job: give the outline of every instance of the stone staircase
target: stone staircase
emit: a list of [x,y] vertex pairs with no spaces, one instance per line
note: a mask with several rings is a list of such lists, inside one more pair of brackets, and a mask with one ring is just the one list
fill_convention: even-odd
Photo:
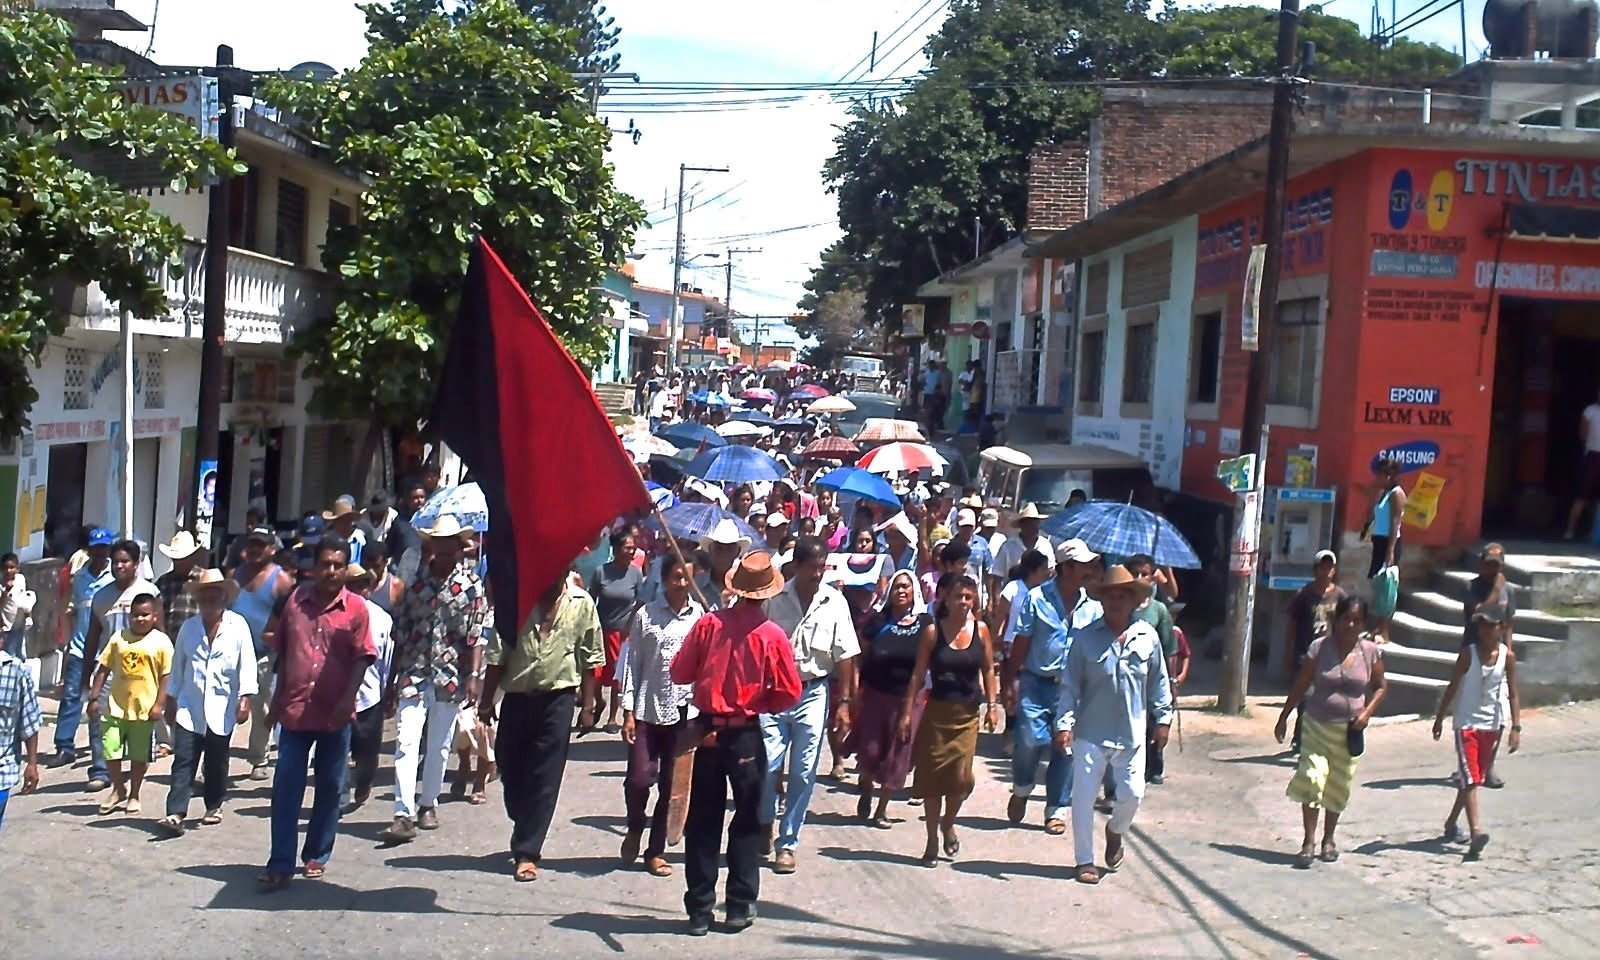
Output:
[[632,413],[632,398],[633,388],[630,384],[624,383],[601,382],[594,384],[596,395],[609,416]]
[[[1384,654],[1389,690],[1381,712],[1388,714],[1432,713],[1449,680],[1464,637],[1463,601],[1477,572],[1476,552],[1466,553],[1459,568],[1436,569],[1424,589],[1403,587]],[[1564,601],[1536,590],[1536,584],[1546,582],[1547,568],[1538,561],[1542,558],[1507,556],[1506,576],[1514,584],[1518,611],[1513,622],[1513,641],[1519,669],[1519,687],[1524,703],[1556,701],[1581,690],[1590,682],[1583,662],[1590,656],[1588,641],[1596,621],[1559,615],[1537,609],[1541,600],[1547,605]],[[1584,649],[1578,663],[1570,666],[1567,646],[1576,639]],[[1590,575],[1600,581],[1600,563]]]

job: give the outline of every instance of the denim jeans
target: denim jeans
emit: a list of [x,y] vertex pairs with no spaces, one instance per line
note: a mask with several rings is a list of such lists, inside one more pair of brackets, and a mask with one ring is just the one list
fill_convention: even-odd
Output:
[[[63,670],[63,691],[55,732],[56,752],[76,756],[75,739],[83,715],[84,663],[82,655],[68,655]],[[89,720],[89,741],[91,761],[88,771],[88,780],[109,780],[109,773],[104,757],[101,722],[98,717],[91,716]]]
[[274,773],[271,808],[271,850],[267,866],[268,873],[292,874],[295,866],[295,850],[311,752],[315,747],[314,792],[312,809],[300,861],[326,863],[331,856],[340,817],[342,796],[350,743],[350,724],[329,732],[307,732],[282,729],[279,740],[279,754]]
[[1012,761],[1013,795],[1030,796],[1036,783],[1038,763],[1048,757],[1045,779],[1046,820],[1061,817],[1070,806],[1073,775],[1072,756],[1053,749],[1060,685],[1052,679],[1022,670],[1018,682],[1018,715]]
[[762,793],[761,824],[771,824],[777,821],[777,779],[783,769],[785,758],[789,760],[785,812],[776,832],[775,849],[795,849],[812,797],[829,711],[829,683],[824,679],[808,683],[803,687],[800,701],[787,711],[760,717],[767,767]]
[[26,660],[25,650],[26,644],[26,628],[18,627],[0,634],[3,639],[3,647],[6,652],[19,659]]
[[3,826],[4,816],[5,810],[8,802],[10,790],[0,790],[0,826]]

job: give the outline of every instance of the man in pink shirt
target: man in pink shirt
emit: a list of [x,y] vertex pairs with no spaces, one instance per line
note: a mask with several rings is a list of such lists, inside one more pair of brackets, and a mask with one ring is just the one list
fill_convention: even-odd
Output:
[[275,770],[271,803],[271,850],[266,870],[257,878],[266,891],[281,889],[291,880],[310,756],[315,747],[314,801],[301,858],[306,878],[321,877],[331,856],[338,824],[357,694],[369,665],[377,658],[365,601],[344,588],[349,544],[337,535],[325,535],[316,546],[310,578],[288,595],[271,634],[280,672],[266,722],[280,724],[279,761]]

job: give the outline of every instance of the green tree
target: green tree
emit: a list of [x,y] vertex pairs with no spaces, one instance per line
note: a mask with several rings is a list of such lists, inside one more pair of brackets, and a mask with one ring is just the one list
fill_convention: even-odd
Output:
[[[834,155],[825,163],[824,178],[837,198],[842,238],[826,250],[810,281],[802,309],[815,310],[824,294],[853,285],[863,290],[868,323],[892,322],[920,284],[970,259],[975,245],[986,251],[1018,233],[1026,209],[1028,156],[1040,144],[1084,137],[1098,108],[1097,81],[1157,78],[1262,76],[1273,71],[1276,26],[1273,12],[1255,6],[1178,10],[1168,4],[1153,16],[1149,0],[952,0],[950,16],[926,45],[931,69],[899,99],[858,105],[836,138]],[[1441,76],[1457,66],[1457,56],[1439,47],[1402,41],[1380,49],[1361,36],[1355,25],[1310,7],[1302,18],[1303,37],[1317,43],[1318,78],[1391,82]]]
[[135,317],[154,318],[167,309],[160,271],[181,275],[182,230],[141,198],[85,164],[83,157],[108,155],[159,162],[175,190],[189,189],[224,170],[238,171],[228,153],[200,136],[176,116],[126,104],[118,89],[118,72],[103,66],[80,63],[72,53],[73,27],[52,14],[28,11],[0,15],[0,249],[6,252],[0,259],[0,438],[13,438],[28,425],[28,412],[37,398],[28,370],[37,365],[49,337],[64,332],[67,318],[58,301],[58,291],[93,282]]
[[480,234],[497,250],[578,361],[590,365],[608,351],[609,330],[592,320],[602,312],[598,288],[608,265],[621,262],[644,215],[639,204],[618,190],[605,155],[609,136],[567,68],[575,59],[577,31],[533,20],[511,0],[481,0],[451,15],[426,0],[408,0],[392,6],[367,5],[369,50],[360,66],[326,83],[277,82],[267,96],[300,116],[332,147],[339,162],[371,176],[356,225],[330,231],[323,257],[338,286],[333,321],[310,332],[302,347],[309,376],[318,380],[317,405],[337,415],[373,418],[373,424],[411,428],[425,415],[458,300],[471,241]]
[[840,355],[855,347],[875,349],[873,329],[866,322],[864,295],[857,289],[847,287],[823,295],[808,320],[791,323],[803,338],[816,338],[816,346],[809,348],[801,359],[806,363],[819,368],[830,368]]

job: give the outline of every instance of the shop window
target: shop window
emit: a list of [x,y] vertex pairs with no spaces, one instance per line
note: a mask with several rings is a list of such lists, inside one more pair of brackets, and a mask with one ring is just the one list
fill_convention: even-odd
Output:
[[67,347],[63,353],[63,390],[62,405],[64,410],[86,410],[90,408],[89,371],[89,358],[86,349],[75,347]]
[[296,395],[297,365],[294,361],[286,359],[277,367],[276,399],[279,404],[294,404]]
[[1173,244],[1171,238],[1124,255],[1121,295],[1121,305],[1125,309],[1166,301],[1170,295]]
[[1104,371],[1106,347],[1106,329],[1103,318],[1097,318],[1099,325],[1096,329],[1087,325],[1094,321],[1086,321],[1086,327],[1081,336],[1079,355],[1077,412],[1090,416],[1100,416],[1103,399]]
[[1310,411],[1314,409],[1322,339],[1320,298],[1313,297],[1279,302],[1269,365],[1267,389],[1267,404]]
[[1104,314],[1108,311],[1109,273],[1109,261],[1101,261],[1092,264],[1086,269],[1084,312],[1085,316],[1092,316]]
[[1156,357],[1158,308],[1151,307],[1127,312],[1120,414],[1125,417],[1150,417],[1151,411]]
[[141,373],[145,410],[164,410],[164,382],[162,360],[163,356],[160,351],[145,353],[142,358]]
[[276,212],[276,238],[274,252],[276,258],[298,265],[306,263],[307,214],[308,204],[307,192],[304,187],[285,179],[279,178]]
[[1218,400],[1224,323],[1224,313],[1219,310],[1196,315],[1193,322],[1188,402],[1192,404],[1216,404]]

